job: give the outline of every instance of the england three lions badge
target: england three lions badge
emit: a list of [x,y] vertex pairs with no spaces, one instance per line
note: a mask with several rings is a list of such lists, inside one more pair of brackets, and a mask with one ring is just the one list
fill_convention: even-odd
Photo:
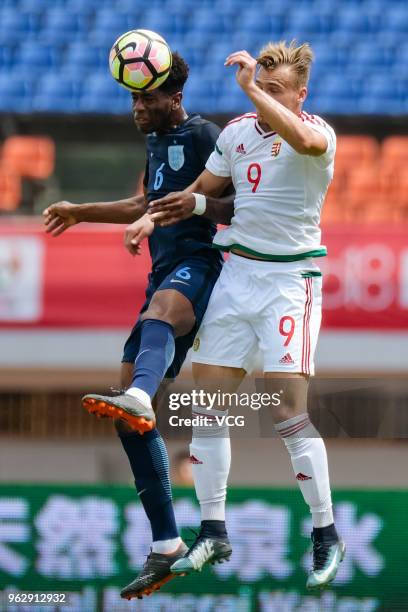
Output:
[[172,170],[176,171],[180,170],[183,166],[185,161],[184,150],[184,145],[172,145],[168,147],[168,159],[169,165]]

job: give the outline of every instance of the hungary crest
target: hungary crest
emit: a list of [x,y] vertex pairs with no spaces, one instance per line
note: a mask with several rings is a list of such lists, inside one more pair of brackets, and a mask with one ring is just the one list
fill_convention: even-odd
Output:
[[180,170],[183,166],[185,161],[184,152],[184,145],[172,145],[168,147],[168,158],[169,166],[175,171]]

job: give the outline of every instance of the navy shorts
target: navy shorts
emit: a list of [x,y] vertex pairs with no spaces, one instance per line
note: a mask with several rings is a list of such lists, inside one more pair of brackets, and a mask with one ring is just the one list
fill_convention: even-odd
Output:
[[147,309],[155,292],[160,290],[169,289],[176,290],[189,299],[192,304],[196,319],[196,324],[189,334],[175,339],[175,354],[174,359],[166,374],[166,378],[176,378],[185,360],[187,352],[192,345],[196,334],[207,307],[212,290],[221,270],[221,266],[214,265],[214,260],[208,262],[203,258],[193,257],[184,260],[173,268],[168,268],[150,273],[148,279],[148,286],[146,290],[146,300],[140,312],[139,317],[125,344],[122,362],[134,363],[138,354],[140,345],[140,329],[142,321],[140,317]]

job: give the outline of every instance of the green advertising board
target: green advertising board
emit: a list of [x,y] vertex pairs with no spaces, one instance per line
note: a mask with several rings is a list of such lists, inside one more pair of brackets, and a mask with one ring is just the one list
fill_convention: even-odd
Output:
[[[11,484],[0,488],[0,610],[7,612],[37,611],[94,612],[150,611],[161,612],[293,612],[358,612],[408,610],[408,531],[406,525],[408,492],[384,490],[339,490],[334,493],[336,523],[347,544],[347,554],[335,583],[329,590],[317,595],[308,593],[305,588],[306,573],[310,563],[310,517],[298,490],[277,489],[239,488],[229,490],[227,517],[230,538],[234,549],[231,562],[205,569],[202,573],[174,579],[151,597],[129,602],[119,599],[120,588],[133,579],[149,551],[150,529],[133,488],[121,486],[40,486]],[[177,518],[185,540],[195,536],[189,530],[199,525],[199,509],[192,489],[176,489],[174,493]],[[62,606],[10,604],[11,595],[18,592],[68,593],[68,603]]]

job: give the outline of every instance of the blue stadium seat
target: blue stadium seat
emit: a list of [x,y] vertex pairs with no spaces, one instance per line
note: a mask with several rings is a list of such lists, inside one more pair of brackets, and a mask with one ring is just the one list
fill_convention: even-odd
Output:
[[277,19],[273,21],[269,15],[266,15],[256,11],[249,7],[237,16],[236,24],[232,32],[235,37],[237,34],[237,29],[250,34],[253,36],[261,36],[267,39],[272,36],[272,32],[277,32],[281,30],[282,26],[282,21]]
[[406,3],[405,6],[401,6],[400,8],[394,8],[390,7],[389,11],[386,11],[381,22],[382,24],[382,29],[383,29],[398,33],[408,33],[408,6]]
[[359,33],[363,34],[369,31],[370,27],[370,23],[368,18],[363,12],[352,7],[344,7],[342,4],[340,10],[336,13],[335,28],[338,32],[355,33]]
[[78,72],[93,70],[97,70],[102,66],[106,67],[108,62],[108,49],[106,48],[102,49],[100,46],[92,44],[80,42],[76,42],[71,44],[65,51],[64,60],[64,68],[72,66],[77,68]]
[[78,81],[64,79],[60,76],[52,75],[45,75],[38,85],[37,93],[33,100],[33,112],[66,112],[71,113],[78,111],[78,105],[77,101],[80,85]]
[[[19,12],[37,15],[41,14],[50,8],[50,4],[49,0],[20,0],[20,5]],[[65,0],[53,0],[52,5],[55,8],[59,7],[63,8],[65,4]]]
[[377,97],[381,99],[393,100],[397,101],[402,100],[406,97],[407,88],[407,82],[402,79],[395,78],[390,78],[389,73],[380,74],[376,73],[365,79],[362,83],[362,97],[366,97],[370,96]]
[[10,8],[3,8],[0,12],[0,39],[4,31],[11,30],[14,34],[16,40],[36,30],[38,23],[38,21],[35,16],[18,12]]
[[29,112],[31,109],[32,87],[32,83],[30,79],[25,79],[21,80],[21,75],[9,71],[0,73],[0,112]]
[[[316,43],[312,45],[315,56],[315,67],[323,67],[327,69],[334,68],[340,65],[344,65],[344,57],[342,54],[343,49],[342,49],[335,45],[330,45],[326,43],[316,44]],[[314,68],[312,68],[313,73]]]
[[326,115],[351,114],[358,112],[358,106],[356,100],[348,98],[340,99],[336,97],[326,96],[321,96],[313,97],[313,106],[306,105],[306,110],[325,117]]
[[197,8],[191,16],[190,25],[191,23],[191,30],[196,32],[199,31],[211,34],[211,33],[219,35],[232,30],[233,23],[227,18],[221,14],[210,11],[204,8]]
[[361,42],[353,46],[350,56],[349,61],[362,67],[370,67],[373,69],[380,69],[389,65],[392,61],[392,55],[387,50],[387,49],[378,45],[374,45],[370,43]]
[[351,87],[350,80],[345,78],[341,75],[334,73],[327,73],[325,77],[318,81],[314,81],[311,87],[314,96],[320,96],[334,98],[334,97],[341,98],[349,98],[353,97],[353,91]]
[[171,26],[169,16],[166,12],[156,6],[151,7],[143,13],[140,19],[135,27],[139,28],[152,30],[164,35],[165,32],[171,32]]
[[52,68],[58,65],[61,51],[52,45],[46,45],[38,44],[38,42],[30,40],[23,43],[17,48],[15,49],[14,56],[14,66],[18,65],[25,68],[30,67],[30,70],[34,70],[36,67],[41,68]]
[[[199,0],[150,0],[142,6],[133,0],[0,0],[0,110],[27,112],[33,106],[41,111],[122,113],[129,111],[129,95],[110,79],[107,68],[108,52],[115,39],[127,29],[142,27],[158,31],[167,38],[171,46],[178,49],[191,65],[193,71],[185,94],[191,109],[199,108],[204,112],[242,112],[251,106],[234,81],[235,69],[228,70],[223,65],[226,56],[234,50],[245,48],[255,56],[266,40],[293,39],[312,42],[316,56],[310,87],[310,100],[315,111],[329,114],[344,113],[405,113],[408,84],[408,43],[403,42],[408,32],[408,6],[404,0],[363,0],[273,0]],[[11,76],[8,80],[4,74],[18,75],[24,68],[33,80],[30,91]]]
[[369,95],[369,96],[360,98],[357,113],[365,115],[401,115],[406,114],[408,110],[408,106],[404,100],[396,100],[387,96],[388,97],[378,97]]
[[124,112],[130,112],[131,108],[130,93],[114,82],[115,81],[104,71],[98,74],[90,76],[83,87],[82,93],[79,99],[79,109],[82,112],[99,113],[107,113],[120,114]]
[[330,32],[332,28],[331,18],[330,16],[315,12],[309,8],[301,10],[293,10],[290,14],[286,25],[287,29],[291,29],[301,31],[306,34],[318,32],[319,33],[323,33]]

